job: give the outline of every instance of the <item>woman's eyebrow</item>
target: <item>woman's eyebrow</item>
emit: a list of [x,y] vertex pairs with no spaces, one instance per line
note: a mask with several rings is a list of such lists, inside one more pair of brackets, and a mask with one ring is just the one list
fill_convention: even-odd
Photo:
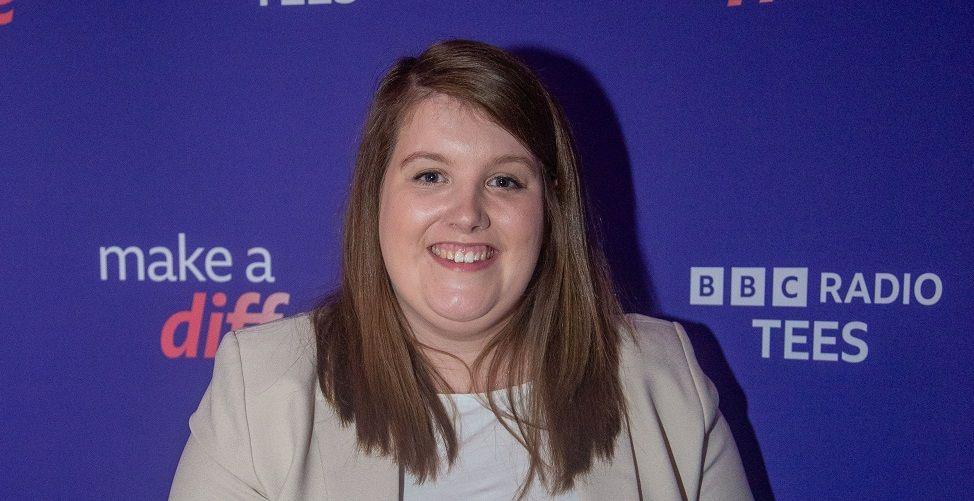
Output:
[[406,156],[400,164],[400,168],[404,167],[410,162],[421,159],[425,159],[449,165],[451,164],[445,157],[437,153],[425,151],[417,151]]
[[[488,167],[494,167],[509,163],[520,163],[529,168],[533,169],[537,168],[537,162],[532,158],[518,154],[504,154],[495,158],[488,163]],[[404,167],[411,162],[423,159],[432,161],[448,165],[453,165],[447,158],[440,154],[432,152],[420,150],[407,155],[400,164],[400,169]]]
[[521,163],[534,170],[537,166],[537,163],[532,158],[517,154],[506,154],[495,158],[495,159],[488,164],[491,166],[496,166],[508,163]]

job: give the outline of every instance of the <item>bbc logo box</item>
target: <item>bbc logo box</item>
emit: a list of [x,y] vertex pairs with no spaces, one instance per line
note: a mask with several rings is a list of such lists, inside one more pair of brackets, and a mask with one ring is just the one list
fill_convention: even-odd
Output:
[[808,295],[808,269],[796,267],[779,267],[771,268],[770,288],[768,287],[767,268],[761,267],[731,267],[729,275],[725,276],[725,267],[690,267],[690,305],[725,305],[725,296],[730,306],[766,306],[768,302],[768,290],[770,289],[770,305],[777,307],[806,307]]

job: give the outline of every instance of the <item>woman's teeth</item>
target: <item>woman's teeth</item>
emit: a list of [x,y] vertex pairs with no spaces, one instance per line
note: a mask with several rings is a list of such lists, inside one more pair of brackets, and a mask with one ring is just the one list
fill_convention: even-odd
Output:
[[493,249],[487,246],[476,246],[465,248],[452,248],[445,246],[432,245],[431,249],[434,254],[441,258],[453,261],[456,263],[472,263],[476,261],[480,261],[491,258],[494,253]]

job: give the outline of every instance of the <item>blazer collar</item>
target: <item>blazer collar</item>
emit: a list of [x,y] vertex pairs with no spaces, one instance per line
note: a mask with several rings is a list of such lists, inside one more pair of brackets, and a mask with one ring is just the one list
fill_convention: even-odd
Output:
[[[367,499],[372,500],[400,500],[401,479],[399,467],[390,457],[364,454],[357,445],[354,425],[342,427],[337,415],[318,390],[315,406],[314,433],[322,468],[327,500]],[[622,501],[640,499],[638,481],[628,420],[624,420],[621,432],[616,436],[613,460],[595,458],[591,470],[586,474],[577,478],[575,488],[580,500],[599,500],[610,499]]]

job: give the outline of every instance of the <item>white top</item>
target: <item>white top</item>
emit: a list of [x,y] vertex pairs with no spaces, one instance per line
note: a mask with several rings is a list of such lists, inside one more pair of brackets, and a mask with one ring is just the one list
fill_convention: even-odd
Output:
[[[450,399],[456,404],[458,415],[454,417],[458,443],[458,455],[451,469],[440,472],[435,482],[426,482],[417,486],[415,477],[407,472],[403,487],[404,501],[488,500],[493,501],[513,500],[526,475],[529,463],[527,452],[501,424],[486,405],[486,394],[440,394],[449,413],[451,409]],[[553,497],[549,495],[539,481],[535,478],[524,500],[541,500],[578,501],[578,496],[574,491]],[[506,388],[491,393],[502,410],[507,408]],[[515,398],[523,397],[519,390],[527,391],[526,383],[515,389]],[[441,458],[446,455],[441,449]],[[516,427],[509,423],[516,432]]]

